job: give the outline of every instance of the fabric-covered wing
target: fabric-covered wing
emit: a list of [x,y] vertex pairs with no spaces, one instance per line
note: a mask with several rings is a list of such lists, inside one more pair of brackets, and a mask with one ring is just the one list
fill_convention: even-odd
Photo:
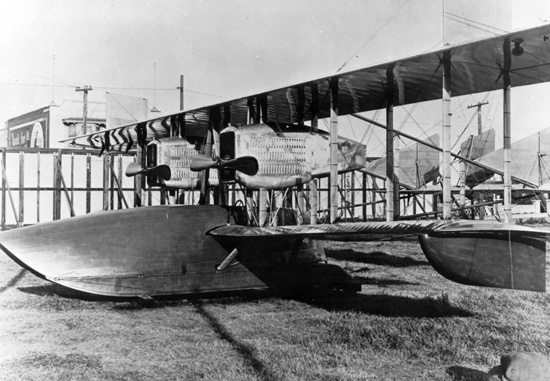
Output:
[[391,236],[402,235],[418,235],[422,249],[432,267],[443,276],[456,282],[468,285],[546,292],[546,241],[550,235],[549,231],[538,230],[518,225],[504,224],[487,221],[443,221],[413,221],[373,222],[271,227],[222,226],[211,229],[209,234],[222,244],[232,244],[236,246],[254,247],[258,243],[270,238],[281,240],[310,238],[314,239],[355,241],[378,240]]
[[484,39],[352,71],[335,74],[321,78],[229,101],[173,114],[76,138],[76,143],[107,149],[127,149],[132,147],[137,139],[150,139],[174,135],[203,137],[210,123],[226,126],[246,124],[250,120],[290,124],[312,119],[330,117],[330,83],[337,83],[339,94],[339,115],[363,112],[384,107],[388,71],[392,70],[394,79],[394,106],[439,99],[442,94],[442,60],[444,52],[448,52],[451,62],[451,83],[453,96],[458,96],[501,89],[503,85],[502,71],[505,65],[504,52],[514,48],[517,42],[524,51],[521,55],[511,55],[510,72],[512,86],[522,86],[550,81],[550,24],[539,27],[515,32],[506,35]]
[[291,235],[305,238],[324,239],[339,239],[350,238],[349,241],[358,241],[382,236],[428,234],[440,228],[449,226],[453,226],[453,222],[440,220],[438,221],[402,221],[349,223],[331,224],[307,225],[280,226],[268,227],[251,227],[236,225],[230,225],[217,227],[209,231],[208,234],[216,238],[243,238],[250,239],[280,236],[287,236]]

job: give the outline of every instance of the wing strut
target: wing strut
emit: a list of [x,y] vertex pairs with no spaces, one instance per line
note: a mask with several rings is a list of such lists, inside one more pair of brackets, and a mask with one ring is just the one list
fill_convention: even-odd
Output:
[[228,267],[238,254],[238,252],[237,247],[230,252],[230,253],[219,266],[216,267],[216,271],[219,272],[221,272]]

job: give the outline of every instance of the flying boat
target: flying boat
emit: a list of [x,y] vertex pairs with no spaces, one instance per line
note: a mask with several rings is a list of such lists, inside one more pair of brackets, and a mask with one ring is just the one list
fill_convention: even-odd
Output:
[[[450,209],[449,142],[450,95],[459,96],[502,88],[508,101],[510,88],[550,81],[549,24],[504,35],[443,48],[418,55],[323,77],[244,97],[70,138],[74,144],[95,148],[101,152],[137,149],[137,161],[128,167],[126,174],[135,177],[139,189],[146,181],[153,186],[160,186],[168,192],[178,189],[201,189],[199,205],[172,204],[99,212],[16,229],[0,233],[0,248],[17,263],[39,277],[82,292],[111,297],[150,297],[260,288],[291,289],[306,287],[357,290],[358,286],[344,269],[328,262],[321,245],[323,240],[377,240],[406,235],[418,235],[422,250],[435,270],[452,281],[468,285],[545,292],[547,232],[509,223],[452,220],[446,208]],[[394,138],[392,107],[443,98],[444,113],[442,178],[445,206],[442,220],[394,221],[392,192],[400,185],[392,169],[393,157],[386,158],[387,221],[338,222],[338,173],[367,168],[367,152],[364,144],[339,137],[337,117],[385,108],[387,116],[388,147]],[[316,223],[314,197],[310,198],[311,224],[286,223],[266,224],[264,219],[251,219],[251,206],[229,196],[229,186],[238,185],[244,194],[287,188],[315,190],[315,179],[328,177],[330,185],[330,219],[324,223]],[[329,133],[318,131],[318,119],[330,118]],[[505,191],[510,191],[511,174],[504,163]],[[509,117],[505,122],[505,136],[510,134]]]

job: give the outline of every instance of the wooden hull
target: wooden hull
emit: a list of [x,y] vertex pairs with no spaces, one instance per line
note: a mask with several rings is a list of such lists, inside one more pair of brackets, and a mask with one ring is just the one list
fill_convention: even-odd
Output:
[[224,224],[228,216],[222,208],[204,207],[199,214],[194,208],[155,207],[130,209],[123,211],[103,212],[37,225],[1,233],[0,238],[1,247],[17,262],[40,277],[73,289],[94,294],[125,297],[187,293],[262,287],[267,286],[240,264],[219,274],[214,269],[228,254],[213,238],[203,236],[207,229]]
[[319,256],[308,255],[308,250],[298,250],[301,258],[306,257],[299,266],[276,265],[277,260],[269,259],[269,251],[256,248],[243,249],[249,256],[249,269],[243,265],[248,256],[239,254],[239,262],[220,272],[215,269],[235,246],[220,244],[212,237],[206,235],[207,231],[215,227],[227,224],[228,216],[226,209],[214,206],[159,206],[97,213],[8,231],[0,233],[0,246],[12,259],[39,277],[82,292],[107,296],[126,297],[191,294],[199,293],[275,287],[295,284],[297,279],[303,278],[304,272],[319,266]]

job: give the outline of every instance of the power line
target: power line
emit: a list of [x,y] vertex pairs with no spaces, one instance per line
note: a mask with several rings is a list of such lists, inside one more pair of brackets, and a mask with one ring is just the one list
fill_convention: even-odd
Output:
[[[151,91],[155,90],[166,91],[172,91],[170,92],[180,91],[176,88],[161,88],[135,87],[121,87],[99,86],[94,86],[94,89],[109,90],[141,91]],[[51,88],[52,86],[51,84],[15,83],[4,82],[0,82],[0,86],[10,86],[33,87],[46,87]],[[184,92],[207,96],[220,98],[224,99],[228,99],[228,97],[189,89],[184,89]],[[54,88],[61,88],[73,89],[78,86],[66,85],[53,85]]]

